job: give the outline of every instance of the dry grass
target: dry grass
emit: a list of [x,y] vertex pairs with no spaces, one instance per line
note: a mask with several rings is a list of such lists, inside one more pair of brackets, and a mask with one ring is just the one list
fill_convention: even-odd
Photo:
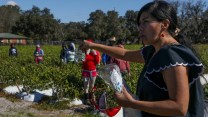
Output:
[[[0,116],[3,117],[50,117],[48,116],[53,117],[99,117],[99,115],[93,114],[91,109],[87,106],[83,105],[75,106],[69,106],[69,101],[63,101],[52,103],[50,103],[50,101],[51,97],[44,97],[42,101],[38,103],[35,103],[25,108],[27,108],[28,109],[23,109],[15,108],[9,109],[5,112],[1,113],[0,111]],[[22,100],[16,97],[16,95],[14,95],[8,94],[3,91],[4,86],[5,88],[4,84],[1,84],[0,87],[0,97],[3,98],[4,98],[16,104],[22,103]]]

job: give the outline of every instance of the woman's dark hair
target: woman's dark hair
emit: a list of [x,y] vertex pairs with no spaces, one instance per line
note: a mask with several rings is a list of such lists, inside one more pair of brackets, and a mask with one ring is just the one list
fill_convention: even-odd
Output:
[[142,7],[140,11],[138,12],[137,21],[138,25],[140,25],[139,22],[140,17],[143,12],[147,12],[148,13],[156,19],[156,20],[161,21],[168,19],[170,21],[170,25],[168,30],[171,35],[173,36],[177,27],[178,27],[177,24],[178,24],[176,11],[172,5],[165,1],[156,0],[158,1],[154,1],[149,3]]
[[142,13],[145,12],[147,12],[148,13],[158,21],[160,22],[161,21],[168,19],[170,21],[170,25],[169,26],[168,31],[170,34],[172,36],[180,43],[188,47],[198,56],[198,55],[194,49],[191,45],[190,41],[188,41],[184,35],[179,31],[180,32],[176,32],[179,28],[178,23],[176,9],[169,3],[165,1],[161,0],[156,0],[149,3],[148,3],[142,7],[138,13],[137,20],[138,27],[140,25],[139,21]]

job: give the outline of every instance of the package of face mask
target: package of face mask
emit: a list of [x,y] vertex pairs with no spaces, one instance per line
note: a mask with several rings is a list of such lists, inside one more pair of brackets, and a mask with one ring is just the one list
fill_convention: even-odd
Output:
[[105,82],[107,84],[115,90],[113,91],[120,92],[122,91],[123,82],[122,84],[122,78],[119,67],[115,64],[107,64],[107,65],[103,67],[98,70],[98,76],[102,78]]
[[115,91],[120,92],[122,91],[122,78],[120,74],[118,72],[118,70],[117,72],[114,68],[111,73],[110,79],[111,81],[111,83]]

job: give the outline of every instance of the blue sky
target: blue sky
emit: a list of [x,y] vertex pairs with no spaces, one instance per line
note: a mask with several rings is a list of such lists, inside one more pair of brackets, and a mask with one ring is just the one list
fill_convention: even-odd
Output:
[[[12,0],[14,2],[18,4],[23,11],[31,9],[33,5],[37,6],[41,9],[45,8],[45,7],[50,9],[51,13],[53,14],[56,19],[60,19],[61,21],[62,22],[67,23],[70,21],[76,22],[79,21],[87,21],[88,18],[90,13],[95,11],[95,10],[99,9],[105,12],[106,13],[107,11],[115,9],[119,14],[120,16],[124,16],[125,12],[128,10],[132,10],[136,11],[140,9],[141,7],[142,6],[152,0]],[[6,5],[7,2],[11,0],[0,0],[0,5]]]
[[124,16],[125,12],[128,10],[132,10],[137,11],[145,4],[153,0],[0,0],[0,5],[5,5],[10,1],[15,2],[23,11],[31,9],[33,5],[37,6],[41,9],[46,8],[50,9],[50,12],[54,15],[55,19],[60,19],[61,21],[62,22],[67,23],[71,21],[74,22],[83,21],[87,21],[88,18],[90,13],[93,12],[98,9],[104,11],[105,13],[110,10],[114,10],[114,9],[118,12],[120,16]]

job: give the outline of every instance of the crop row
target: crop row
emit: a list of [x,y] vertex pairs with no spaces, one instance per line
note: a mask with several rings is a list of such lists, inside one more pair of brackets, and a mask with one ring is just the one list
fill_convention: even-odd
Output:
[[[23,85],[25,91],[30,92],[36,89],[40,89],[38,90],[52,88],[54,92],[54,96],[58,98],[66,97],[67,98],[72,99],[76,97],[81,97],[83,90],[83,82],[81,76],[81,63],[74,63],[62,64],[60,61],[59,55],[61,48],[60,46],[49,46],[45,45],[42,47],[45,53],[44,60],[43,64],[36,65],[34,60],[33,53],[35,46],[17,46],[18,52],[19,53],[18,57],[9,57],[8,54],[9,46],[0,46],[0,81],[8,85]],[[131,76],[126,78],[126,81],[129,86],[131,91],[135,93],[137,80],[140,73],[142,69],[143,65],[138,63],[130,63],[131,69]],[[198,45],[196,46],[199,50],[200,54],[206,68],[208,64],[208,53],[206,45]],[[97,78],[96,85],[98,87],[106,87],[103,81],[99,78]],[[127,45],[126,48],[131,49],[137,49],[141,47],[137,45]],[[208,72],[205,68],[205,73]]]

